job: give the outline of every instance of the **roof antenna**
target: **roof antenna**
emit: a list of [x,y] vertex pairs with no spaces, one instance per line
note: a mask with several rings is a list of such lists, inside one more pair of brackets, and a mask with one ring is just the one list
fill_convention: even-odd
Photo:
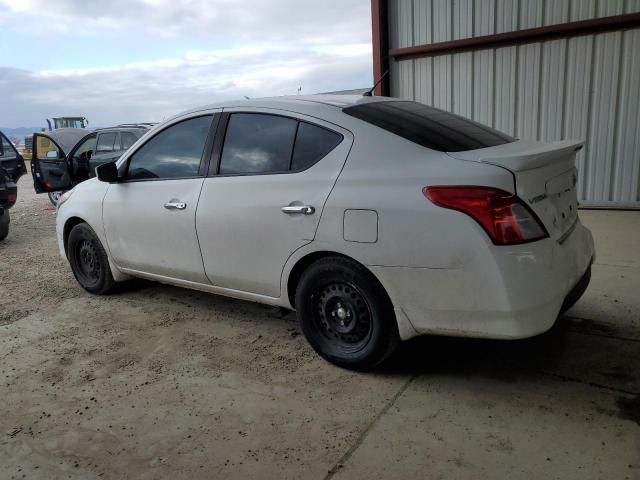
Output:
[[362,96],[366,96],[368,97],[372,96],[373,92],[378,85],[382,82],[389,72],[389,69],[387,69],[380,78],[374,85],[371,89],[366,92],[363,93]]

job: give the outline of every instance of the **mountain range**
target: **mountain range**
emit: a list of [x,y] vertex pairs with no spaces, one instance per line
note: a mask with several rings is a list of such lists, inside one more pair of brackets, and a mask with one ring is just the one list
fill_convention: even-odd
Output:
[[43,127],[26,127],[10,128],[0,127],[0,131],[8,137],[14,136],[23,139],[21,138],[25,136],[31,134],[35,132],[39,132]]

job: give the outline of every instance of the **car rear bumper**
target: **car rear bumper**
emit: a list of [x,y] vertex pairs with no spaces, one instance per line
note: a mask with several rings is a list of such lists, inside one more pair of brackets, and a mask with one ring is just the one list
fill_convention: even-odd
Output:
[[[383,284],[390,296],[395,308],[403,311],[417,334],[430,334],[507,339],[525,338],[542,333],[552,327],[563,307],[570,307],[585,290],[590,278],[590,268],[595,256],[592,235],[579,221],[575,229],[561,244],[549,238],[538,242],[508,247],[488,245],[486,249],[480,248],[466,264],[457,269],[444,269],[389,267],[370,267]],[[403,335],[405,339],[413,335]]]

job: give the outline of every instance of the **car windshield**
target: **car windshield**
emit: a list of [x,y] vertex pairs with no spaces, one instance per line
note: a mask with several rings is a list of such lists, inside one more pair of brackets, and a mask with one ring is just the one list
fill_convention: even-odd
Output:
[[69,119],[61,118],[59,119],[55,119],[55,128],[85,128],[81,119]]
[[384,129],[422,146],[435,150],[446,152],[455,152],[479,149],[505,144],[516,140],[512,137],[486,126],[460,116],[439,109],[415,102],[407,101],[383,101],[357,105],[345,108],[344,113]]

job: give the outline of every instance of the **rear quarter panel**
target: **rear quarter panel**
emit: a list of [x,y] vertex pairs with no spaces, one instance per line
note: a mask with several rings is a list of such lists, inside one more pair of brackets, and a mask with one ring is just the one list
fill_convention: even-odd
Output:
[[[349,127],[354,133],[354,144],[343,170],[325,206],[316,237],[316,247],[326,246],[355,259],[366,265],[419,267],[424,268],[460,268],[492,244],[480,225],[465,214],[433,205],[422,193],[423,187],[431,185],[484,185],[497,187],[510,192],[514,191],[513,176],[501,167],[454,159],[441,152],[432,151],[373,126],[358,121]],[[368,244],[344,240],[344,212],[348,209],[364,209],[377,211],[378,221],[377,241]]]

